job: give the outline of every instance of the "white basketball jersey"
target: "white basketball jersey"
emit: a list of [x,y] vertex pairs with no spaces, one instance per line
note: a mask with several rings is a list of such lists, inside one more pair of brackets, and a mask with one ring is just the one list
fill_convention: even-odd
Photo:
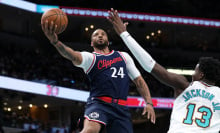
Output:
[[174,103],[174,106],[172,111],[170,123],[170,127],[168,133],[219,133],[220,129],[220,88],[215,86],[208,85],[203,82],[197,81],[190,83],[189,87],[184,90],[176,99]]

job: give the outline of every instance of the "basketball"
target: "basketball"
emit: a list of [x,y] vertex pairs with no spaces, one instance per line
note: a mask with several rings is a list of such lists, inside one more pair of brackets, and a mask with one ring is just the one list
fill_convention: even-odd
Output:
[[59,34],[63,32],[66,28],[68,24],[68,20],[67,16],[61,9],[57,8],[53,8],[51,9],[50,9],[43,13],[42,17],[41,18],[41,22],[42,24],[45,23],[46,20],[48,20],[48,25],[49,27],[52,20],[56,26],[57,24],[57,28],[55,32],[55,33]]

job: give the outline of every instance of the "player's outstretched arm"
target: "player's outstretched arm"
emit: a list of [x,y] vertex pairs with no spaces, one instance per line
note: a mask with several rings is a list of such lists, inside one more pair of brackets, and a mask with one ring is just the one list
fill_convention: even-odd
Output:
[[138,61],[143,68],[148,72],[150,73],[159,80],[163,83],[174,88],[185,89],[189,84],[189,83],[185,77],[181,75],[179,75],[172,73],[168,72],[165,68],[160,65],[150,56],[148,52],[146,52],[126,30],[126,23],[125,25],[119,16],[117,10],[111,9],[109,12],[109,17],[107,17],[107,18],[111,24],[112,23],[114,28],[118,35],[120,35],[120,36],[125,43],[126,45]]
[[55,33],[57,26],[58,25],[54,25],[53,20],[50,25],[51,26],[48,26],[48,22],[46,19],[46,22],[42,24],[41,23],[42,29],[45,35],[49,40],[51,44],[55,47],[56,47],[56,48],[61,55],[67,59],[71,60],[72,61],[74,65],[78,65],[81,64],[82,60],[82,57],[80,53],[81,52],[75,51],[61,42],[61,41],[58,40],[58,37],[56,33]]

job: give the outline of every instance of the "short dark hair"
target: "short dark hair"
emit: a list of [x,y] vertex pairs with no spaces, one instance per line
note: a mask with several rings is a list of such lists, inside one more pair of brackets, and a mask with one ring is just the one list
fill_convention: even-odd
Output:
[[204,78],[212,82],[216,83],[220,82],[220,61],[217,59],[212,58],[214,57],[201,57],[199,60],[199,69],[202,73],[203,71],[204,77]]

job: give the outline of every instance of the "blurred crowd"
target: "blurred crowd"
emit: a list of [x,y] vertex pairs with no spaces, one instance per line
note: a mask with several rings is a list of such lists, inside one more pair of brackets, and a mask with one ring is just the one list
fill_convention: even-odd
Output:
[[[5,76],[36,82],[77,89],[89,91],[89,87],[88,80],[82,69],[77,67],[73,66],[71,62],[63,58],[56,50],[51,47],[51,49],[31,48],[32,47],[19,46],[15,44],[9,44],[7,45],[0,45],[0,75]],[[31,119],[28,115],[21,114],[17,114],[14,112],[6,113],[8,114],[4,114],[4,126],[19,128],[24,129],[24,132],[40,132],[49,133],[60,132],[63,127],[59,127],[59,130],[55,131],[55,128],[52,128],[53,125],[46,124],[36,120]],[[150,89],[152,97],[173,97],[173,89],[162,84],[149,74],[142,69],[138,64],[136,64],[139,69],[140,70]],[[159,129],[154,125],[145,125],[149,124],[144,117],[145,116],[141,116],[142,108],[132,108],[131,111],[132,116],[134,125],[134,130],[138,130],[142,128],[142,132],[149,130],[149,128],[154,128],[155,132],[156,133],[155,129]],[[139,93],[138,93],[134,83],[131,82],[129,96],[139,96]],[[76,119],[80,116],[76,116],[75,120],[73,121],[73,125],[68,125],[71,132],[77,132],[76,123]],[[165,121],[169,120],[168,115],[165,114],[171,111],[168,110],[158,113],[162,115],[157,118],[166,118]],[[167,125],[162,124],[157,126],[163,125],[162,129],[167,130]],[[64,129],[62,132],[66,132]],[[141,131],[137,132],[141,133]]]
[[[15,45],[16,44],[11,44],[7,45],[0,45],[0,75],[12,77],[31,81],[43,83],[60,86],[89,91],[89,83],[87,78],[82,69],[74,66],[71,62],[65,59],[53,48],[46,50],[42,50],[38,48],[33,48]],[[150,88],[153,97],[173,97],[173,91],[171,88],[167,87],[159,82],[152,76],[146,72],[137,64],[136,64]],[[134,83],[130,83],[130,95],[137,96],[139,95],[135,87]]]
[[83,86],[83,89],[88,89],[84,86],[80,83],[84,83],[86,78],[82,70],[72,65],[71,62],[64,59],[59,54],[48,51],[49,52],[41,51],[38,49],[33,49],[22,47],[15,45],[11,44],[11,45],[4,46],[0,48],[0,70],[1,70],[0,74],[3,75],[26,80],[44,83],[62,86],[69,87],[76,87],[80,90]]
[[[2,122],[3,122],[2,126],[14,129],[14,130],[18,130],[16,131],[17,133],[19,129],[19,132],[24,133],[68,133],[70,128],[70,127],[64,124],[61,126],[56,125],[45,122],[35,119],[32,118],[29,113],[17,113],[13,111],[14,112],[6,112],[2,113],[4,114],[2,118]],[[75,128],[74,130],[76,130]]]

